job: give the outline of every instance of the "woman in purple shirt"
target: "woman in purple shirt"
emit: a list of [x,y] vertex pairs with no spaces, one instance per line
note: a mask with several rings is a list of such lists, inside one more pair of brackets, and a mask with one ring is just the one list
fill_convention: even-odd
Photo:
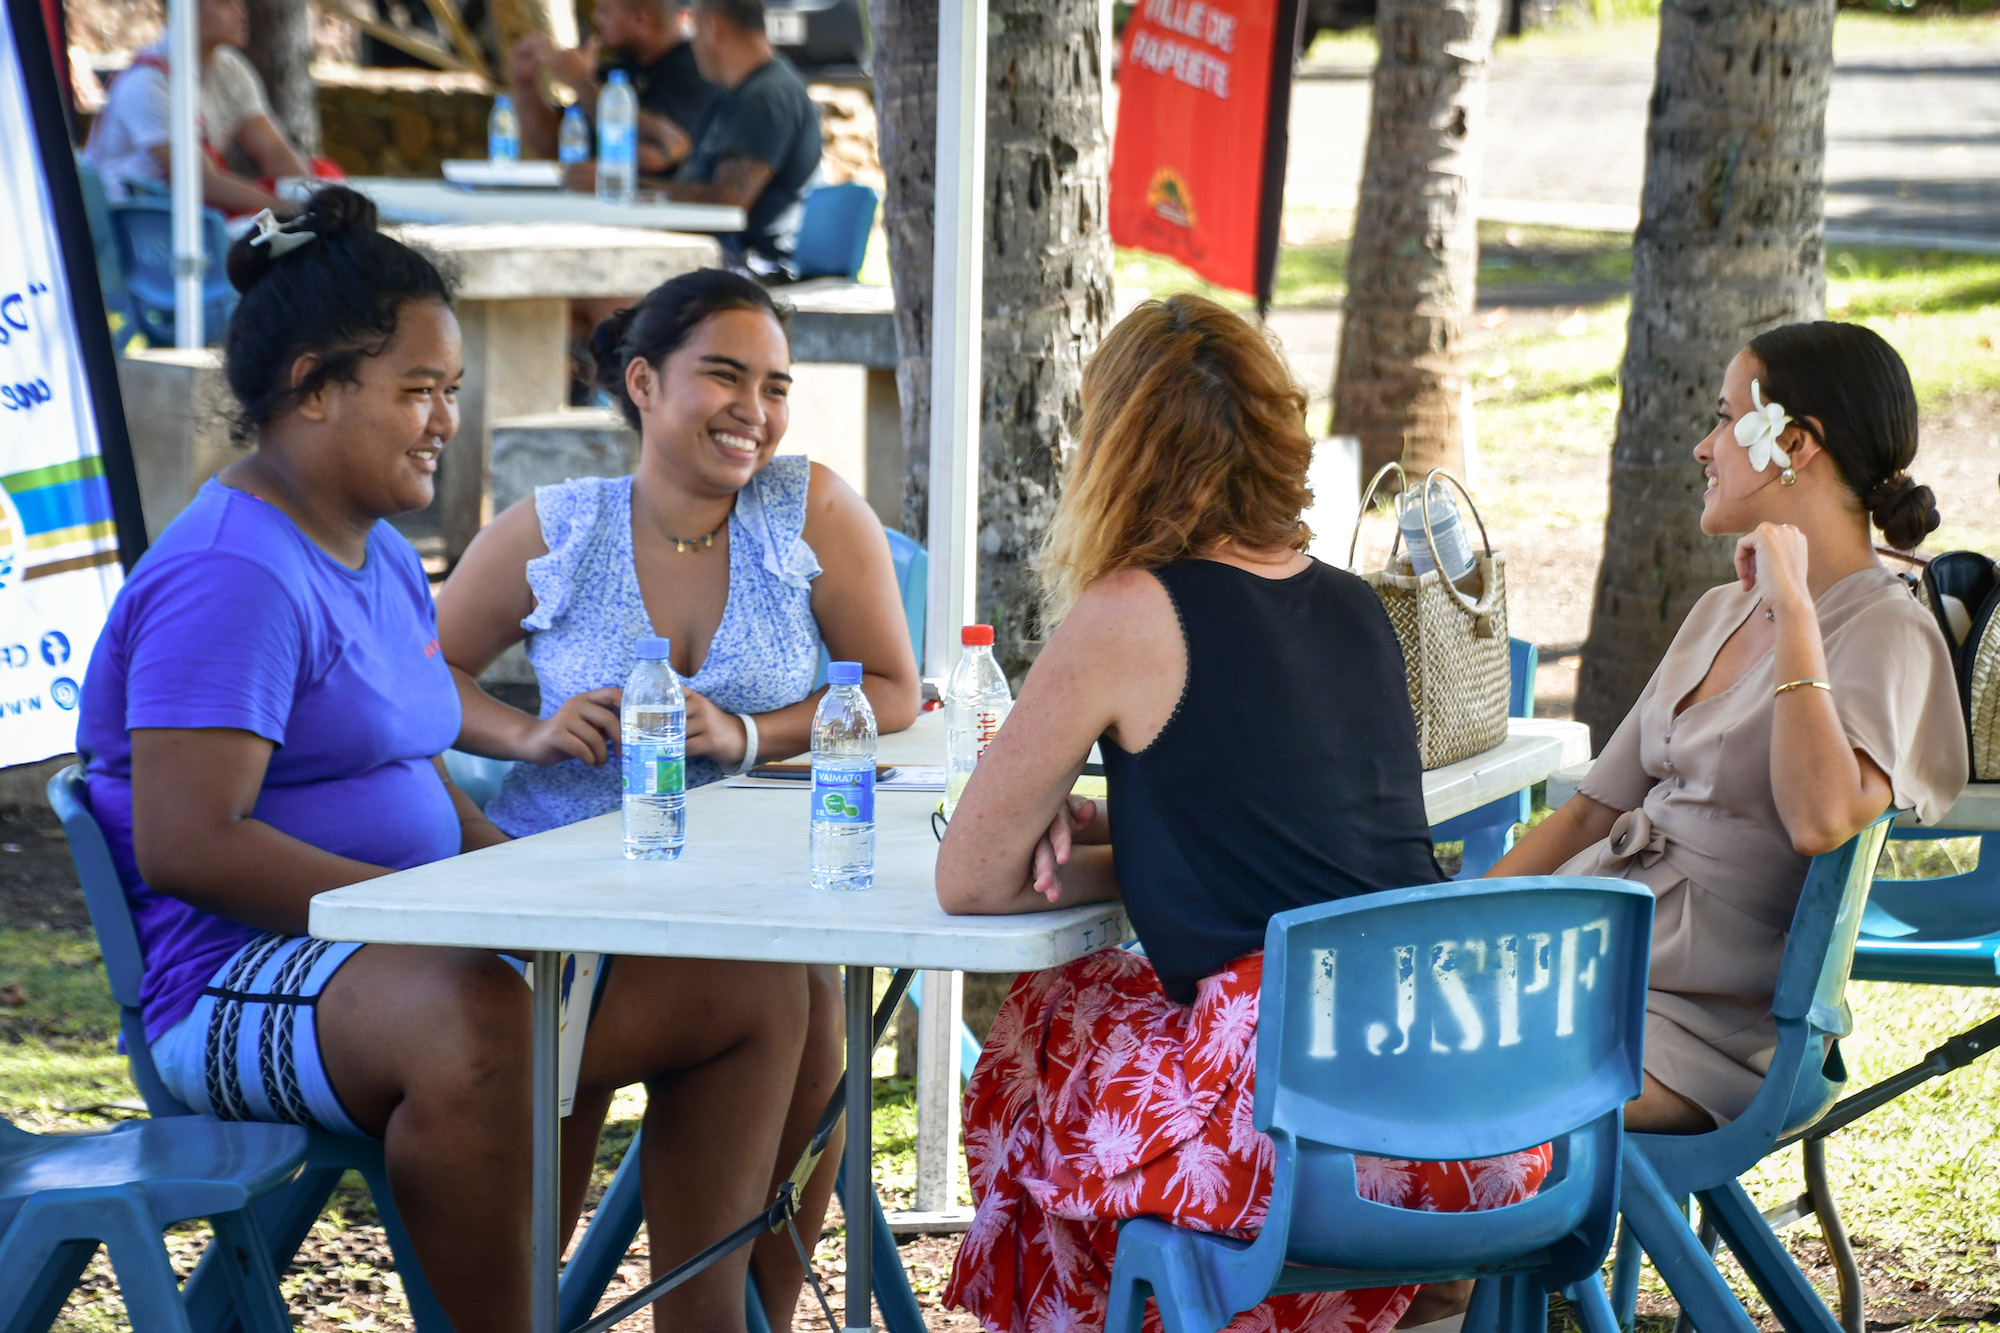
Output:
[[[438,457],[456,429],[461,340],[444,279],[427,259],[377,231],[372,203],[335,187],[282,230],[268,221],[230,251],[229,275],[244,297],[227,334],[227,375],[257,449],[213,478],[149,550],[118,598],[87,673],[79,732],[93,805],[127,890],[147,968],[142,1000],[148,1040],[168,1089],[194,1109],[225,1118],[280,1120],[384,1138],[393,1190],[429,1282],[459,1329],[525,1329],[529,1296],[529,995],[513,964],[487,951],[329,943],[304,935],[314,894],[504,840],[447,778],[439,758],[461,727],[456,689],[439,647],[427,579],[413,549],[382,520],[430,503]],[[643,1081],[649,1088],[643,1188],[652,1249],[664,1265],[691,1254],[767,1202],[784,1126],[803,1048],[808,1002],[803,968],[625,957],[610,971],[585,1049],[577,1105],[604,1108],[613,1089]],[[664,1297],[656,1313],[680,1326],[743,1328],[744,1250]],[[567,1123],[563,1201],[575,1219],[593,1157],[602,1112]]]

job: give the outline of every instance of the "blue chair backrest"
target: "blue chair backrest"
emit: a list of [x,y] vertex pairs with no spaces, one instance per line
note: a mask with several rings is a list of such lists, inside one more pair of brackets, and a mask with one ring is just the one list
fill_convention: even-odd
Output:
[[1596,1210],[1608,1228],[1621,1106],[1639,1092],[1653,898],[1645,886],[1596,878],[1550,877],[1446,883],[1356,897],[1279,914],[1267,928],[1262,1002],[1258,1017],[1255,1125],[1276,1140],[1281,1158],[1269,1217],[1291,1216],[1286,1255],[1292,1263],[1361,1268],[1371,1236],[1381,1237],[1381,1271],[1451,1264],[1450,1246],[1465,1244],[1466,1224],[1435,1220],[1456,1215],[1405,1212],[1358,1199],[1353,1153],[1396,1159],[1453,1160],[1493,1157],[1557,1140],[1559,1175],[1536,1198],[1503,1210],[1515,1253],[1567,1235]]
[[797,277],[857,277],[862,267],[879,200],[873,188],[857,183],[821,186],[806,196],[791,259]]
[[[885,527],[906,622],[919,672],[923,667],[923,644],[927,618],[928,554],[920,544],[897,529]],[[819,669],[813,684],[815,690],[827,683],[830,654],[823,646]]]
[[1510,637],[1509,645],[1510,679],[1509,717],[1530,718],[1534,716],[1535,681],[1538,669],[1538,648],[1533,643]]
[[112,995],[121,1012],[121,1033],[132,1077],[153,1117],[193,1114],[166,1089],[154,1066],[145,1037],[140,1001],[144,962],[126,895],[102,832],[90,809],[83,770],[74,764],[58,772],[46,786],[47,799],[62,823],[96,934]]
[[923,649],[927,614],[928,556],[923,546],[899,530],[887,527],[886,534],[888,539],[900,594],[913,649],[920,671],[923,664]]
[[[173,248],[171,203],[152,199],[130,199],[112,208],[112,223],[128,286],[152,304],[172,309],[174,252]],[[226,261],[229,241],[221,212],[205,207],[202,212],[202,245],[208,266],[203,279],[205,297],[227,290]]]
[[126,300],[123,262],[114,232],[107,190],[97,168],[78,157],[77,170],[87,220],[105,301],[109,308],[122,311]]
[[1875,868],[1895,812],[1888,812],[1835,851],[1812,859],[1782,955],[1772,1006],[1779,1039],[1757,1094],[1741,1114],[1714,1132],[1695,1135],[1644,1135],[1644,1151],[1670,1189],[1676,1193],[1708,1189],[1734,1179],[1769,1154],[1777,1141],[1816,1122],[1839,1097],[1848,1076],[1837,1045],[1825,1040],[1849,1035],[1854,1023],[1844,997]]
[[[1799,1051],[1791,1057],[1802,1065],[1780,1129],[1787,1134],[1820,1118],[1838,1097],[1847,1077],[1837,1055],[1821,1056],[1822,1036],[1843,1037],[1853,1030],[1852,1013],[1845,1000],[1855,948],[1875,870],[1895,812],[1885,813],[1842,847],[1812,859],[1790,929],[1774,993],[1772,1011],[1782,1038],[1770,1072],[1781,1070],[1794,1032]],[[1769,1076],[1751,1110],[1773,1085]]]

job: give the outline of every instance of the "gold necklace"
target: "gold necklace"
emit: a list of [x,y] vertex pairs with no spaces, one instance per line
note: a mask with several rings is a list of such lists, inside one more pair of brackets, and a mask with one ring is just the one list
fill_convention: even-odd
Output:
[[696,547],[707,548],[712,547],[715,535],[720,532],[729,519],[726,517],[707,533],[699,537],[689,538],[674,537],[669,534],[661,534],[674,543],[677,553],[683,553]]

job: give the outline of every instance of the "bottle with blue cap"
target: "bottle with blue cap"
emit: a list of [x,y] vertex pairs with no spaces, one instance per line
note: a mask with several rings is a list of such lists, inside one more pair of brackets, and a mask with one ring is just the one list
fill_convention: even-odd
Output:
[[670,642],[665,637],[640,638],[636,648],[637,662],[624,688],[621,711],[623,856],[632,860],[675,860],[683,854],[686,825],[685,757],[686,717],[685,696],[669,660]]
[[590,125],[581,108],[573,104],[566,110],[560,125],[558,143],[558,160],[564,167],[590,161],[592,154],[592,134]]
[[520,132],[518,115],[508,94],[500,94],[495,98],[489,117],[489,159],[496,165],[511,166],[520,160]]
[[817,706],[812,729],[812,801],[810,817],[810,864],[813,887],[820,889],[861,890],[872,888],[874,875],[877,724],[869,701],[861,689],[862,668],[859,662],[832,662],[829,668],[830,687]]

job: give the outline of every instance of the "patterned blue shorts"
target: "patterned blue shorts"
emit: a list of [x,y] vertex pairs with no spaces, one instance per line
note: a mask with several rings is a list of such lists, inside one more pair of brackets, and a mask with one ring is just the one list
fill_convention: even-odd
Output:
[[293,1123],[359,1137],[367,1136],[348,1114],[326,1076],[317,1037],[316,1004],[328,981],[363,945],[268,933],[246,944],[218,970],[190,1013],[151,1044],[155,1064],[169,1091],[192,1110],[222,1119]]

